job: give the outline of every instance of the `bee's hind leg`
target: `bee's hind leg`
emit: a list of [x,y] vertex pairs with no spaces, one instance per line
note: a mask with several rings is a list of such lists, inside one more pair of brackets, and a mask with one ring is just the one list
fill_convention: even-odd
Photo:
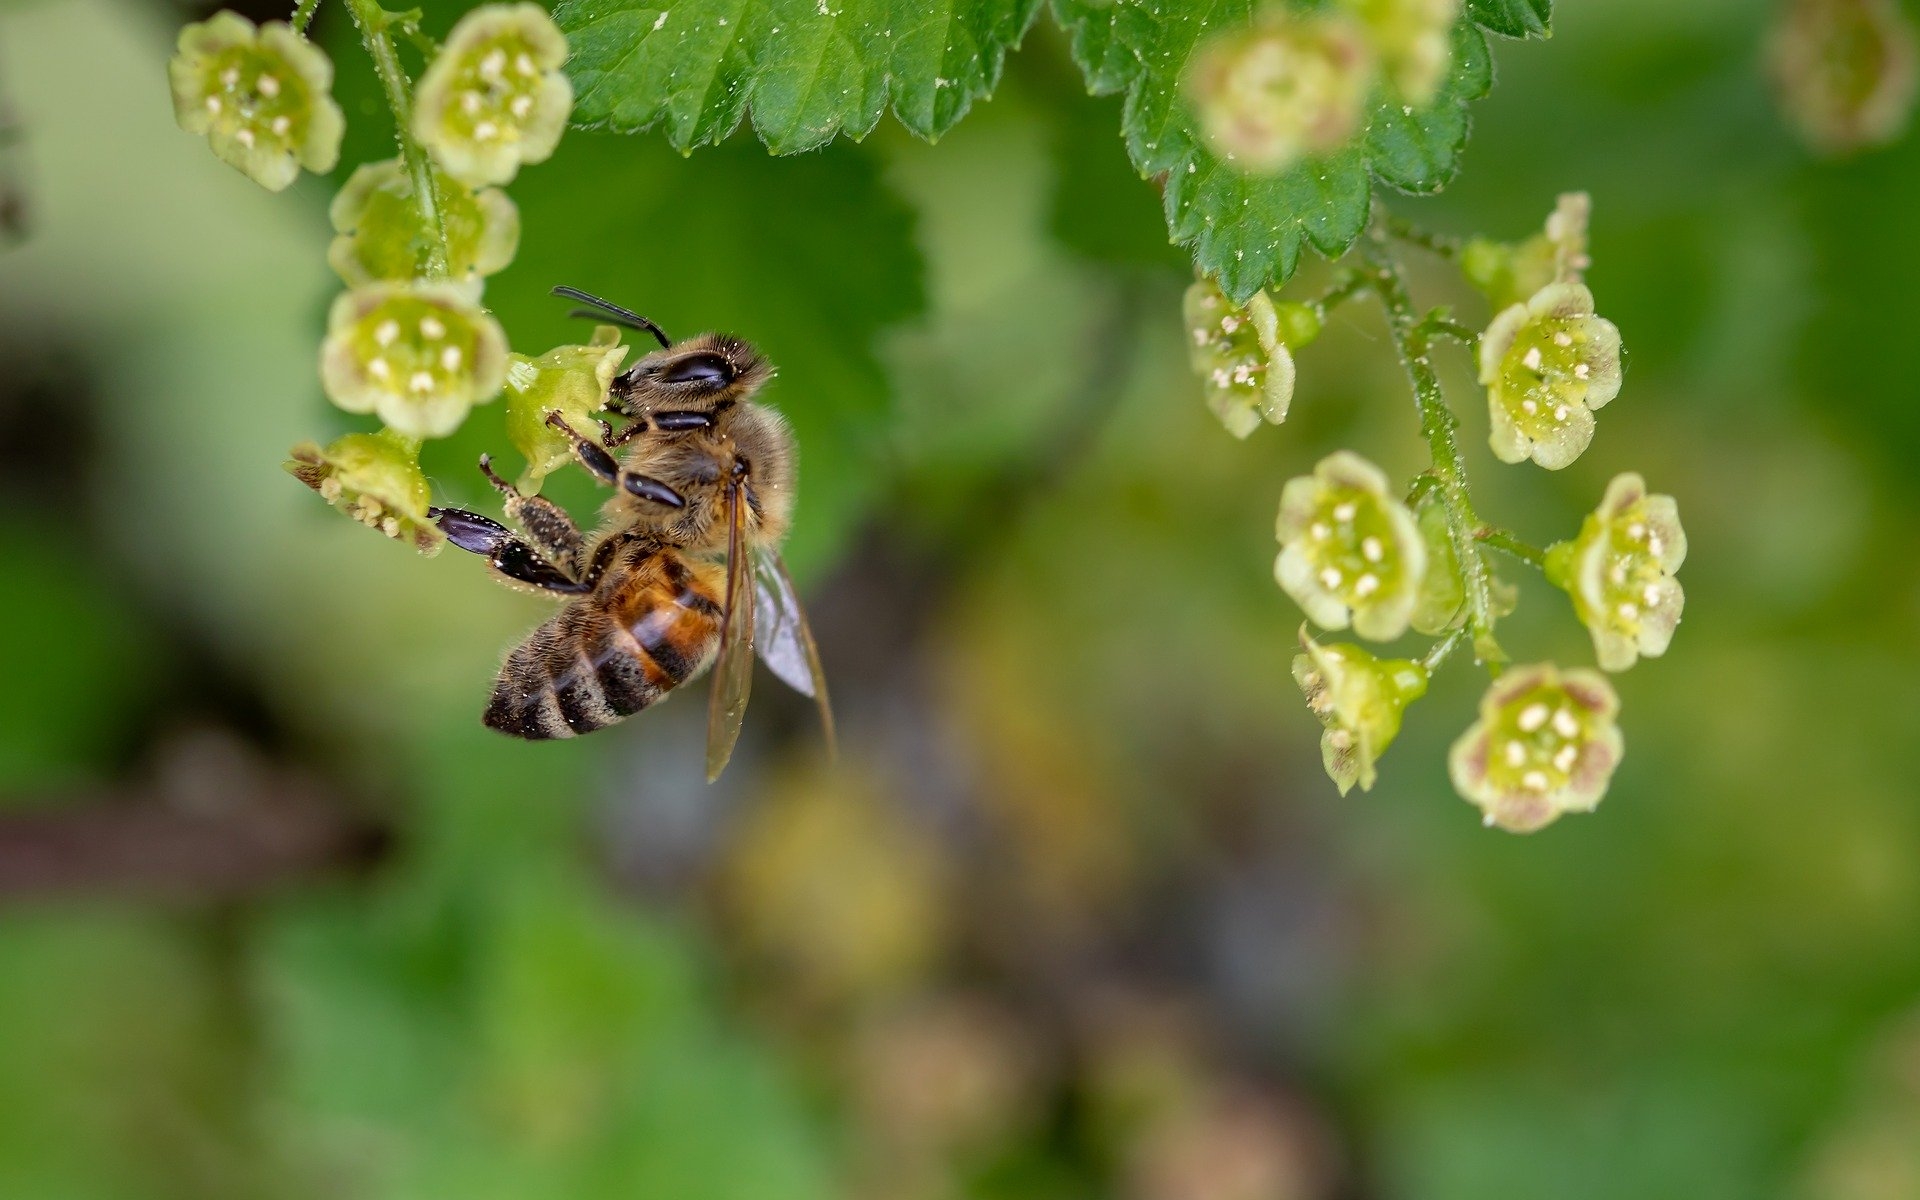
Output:
[[547,415],[547,424],[568,438],[581,465],[598,480],[636,496],[670,508],[684,508],[686,502],[679,492],[657,479],[635,472],[623,470],[606,448],[579,434],[556,411]]
[[591,590],[592,583],[577,580],[544,558],[532,545],[516,536],[504,526],[484,516],[464,510],[435,507],[428,514],[456,547],[486,557],[492,570],[507,581],[558,594],[580,594]]

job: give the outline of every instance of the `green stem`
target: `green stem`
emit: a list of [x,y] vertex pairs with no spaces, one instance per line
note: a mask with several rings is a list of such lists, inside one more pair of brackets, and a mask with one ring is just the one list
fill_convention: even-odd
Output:
[[1457,258],[1464,244],[1460,239],[1426,230],[1400,217],[1389,215],[1384,218],[1384,229],[1388,236],[1415,246],[1447,259]]
[[1468,630],[1464,627],[1457,627],[1430,648],[1429,652],[1419,660],[1419,664],[1430,677],[1468,636]]
[[1389,330],[1399,350],[1415,399],[1432,463],[1431,474],[1438,482],[1438,492],[1447,512],[1449,533],[1462,571],[1471,634],[1478,657],[1495,662],[1504,657],[1493,637],[1492,574],[1475,534],[1482,526],[1468,494],[1465,462],[1457,441],[1458,420],[1446,403],[1430,357],[1431,339],[1414,307],[1400,267],[1378,235],[1363,238],[1357,248],[1371,269],[1371,285],[1385,309]]
[[290,26],[295,33],[304,37],[317,7],[319,0],[298,0],[295,10],[290,19]]
[[1475,531],[1476,539],[1487,546],[1501,551],[1540,570],[1545,571],[1546,552],[1522,540],[1505,530],[1489,526],[1483,526]]
[[410,83],[400,63],[390,31],[391,17],[376,0],[347,0],[348,7],[381,81],[395,122],[400,157],[411,181],[413,195],[425,228],[433,232],[424,274],[431,279],[444,279],[449,275],[447,240],[431,163],[411,131],[412,104]]
[[1305,303],[1324,324],[1329,314],[1340,305],[1371,289],[1372,282],[1366,273],[1355,271],[1343,272],[1329,289],[1317,297]]
[[1443,316],[1443,310],[1436,310],[1428,315],[1420,324],[1420,329],[1430,337],[1446,337],[1457,341],[1470,349],[1476,346],[1480,336],[1478,331]]

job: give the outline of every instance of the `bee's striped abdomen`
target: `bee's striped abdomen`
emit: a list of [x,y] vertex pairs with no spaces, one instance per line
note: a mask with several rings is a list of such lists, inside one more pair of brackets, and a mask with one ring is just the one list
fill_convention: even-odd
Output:
[[483,721],[500,732],[534,740],[564,738],[604,728],[649,705],[705,668],[718,650],[720,608],[710,579],[703,579],[671,550],[656,550],[619,572],[591,596],[572,604],[543,625],[507,658]]

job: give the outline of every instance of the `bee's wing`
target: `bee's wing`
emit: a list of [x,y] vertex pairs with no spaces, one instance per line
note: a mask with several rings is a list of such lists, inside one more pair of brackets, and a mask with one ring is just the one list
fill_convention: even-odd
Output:
[[834,751],[835,731],[825,678],[817,647],[784,563],[774,551],[753,553],[756,618],[756,650],[773,673],[801,694],[814,698],[818,707],[830,756]]
[[744,541],[745,508],[737,484],[726,489],[726,519],[728,523],[726,582],[719,650],[710,685],[706,762],[708,782],[716,780],[729,760],[740,732],[752,680],[755,603],[752,596],[751,555]]

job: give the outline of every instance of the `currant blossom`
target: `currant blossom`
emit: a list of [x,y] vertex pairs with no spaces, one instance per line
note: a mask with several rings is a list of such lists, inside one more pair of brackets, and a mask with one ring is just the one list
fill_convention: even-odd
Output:
[[337,161],[345,120],[332,96],[333,67],[325,53],[280,21],[260,26],[233,12],[222,11],[205,21],[181,29],[169,75],[176,120],[184,131],[206,136],[215,155],[267,189],[278,192],[292,183],[302,167],[320,174],[331,170]]
[[330,311],[328,333],[321,347],[321,376],[325,393],[343,410],[358,413],[374,412],[397,432],[413,438],[444,437],[457,429],[472,406],[495,397],[504,383],[508,343],[499,325],[458,284],[377,282],[341,294]]
[[[357,285],[380,280],[407,280],[420,275],[438,235],[427,227],[413,198],[412,180],[397,158],[361,165],[335,197],[328,214],[337,235],[329,246],[328,262],[348,285]],[[518,210],[504,192],[496,188],[470,189],[435,170],[435,187],[451,278],[477,291],[481,277],[497,273],[512,261],[521,231]]]
[[1249,172],[1279,172],[1307,155],[1329,152],[1343,145],[1360,131],[1375,70],[1370,44],[1361,25],[1345,13],[1294,14],[1276,8],[1255,29],[1218,34],[1194,54],[1185,83],[1204,139],[1216,154]]
[[1562,672],[1550,663],[1511,668],[1492,684],[1480,702],[1479,717],[1454,744],[1448,757],[1452,782],[1461,796],[1482,809],[1486,824],[1521,833],[1538,830],[1566,813],[1592,811],[1601,800],[1625,748],[1617,725],[1618,699],[1606,677],[1585,668]]
[[1529,458],[1546,469],[1564,469],[1588,447],[1595,431],[1592,411],[1614,399],[1621,386],[1621,341],[1615,325],[1595,315],[1592,295],[1583,284],[1554,283],[1498,314],[1480,339],[1478,380],[1488,388],[1492,450],[1504,462],[1517,463]]
[[549,414],[557,412],[569,427],[585,432],[608,401],[610,387],[629,348],[619,343],[620,331],[612,326],[597,326],[589,344],[560,346],[538,357],[510,353],[505,389],[508,438],[526,459],[528,469],[517,484],[524,493],[537,492],[544,477],[572,459],[572,443],[546,422]]
[[445,537],[429,518],[430,487],[418,463],[417,444],[385,429],[378,433],[351,433],[340,438],[324,449],[311,442],[295,445],[284,468],[337,508],[393,539],[411,543],[421,554],[432,555],[440,549]]
[[1916,40],[1912,25],[1895,0],[1787,0],[1769,36],[1768,59],[1780,105],[1810,148],[1825,154],[1841,154],[1896,141],[1909,121],[1916,93]]
[[1666,651],[1681,616],[1685,595],[1674,574],[1686,559],[1687,543],[1672,496],[1649,494],[1640,475],[1623,472],[1609,483],[1599,508],[1586,518],[1576,538],[1549,548],[1546,566],[1548,579],[1570,594],[1578,617],[1591,633],[1599,667],[1612,672],[1627,670],[1640,656],[1657,657]]
[[1383,75],[1404,101],[1418,108],[1434,101],[1450,67],[1452,29],[1459,16],[1461,0],[1346,0],[1346,6],[1363,22],[1379,60]]
[[1399,731],[1405,706],[1425,693],[1429,674],[1420,664],[1403,659],[1383,660],[1354,644],[1321,645],[1308,638],[1304,626],[1301,632],[1302,653],[1295,657],[1291,670],[1310,707],[1325,727],[1321,741],[1324,768],[1344,796],[1357,784],[1364,791],[1370,790],[1376,779],[1376,763]]
[[1388,491],[1388,479],[1379,469],[1356,454],[1342,450],[1320,461],[1312,475],[1291,479],[1283,490],[1275,532],[1283,547],[1275,563],[1276,580],[1314,622],[1329,630],[1352,626],[1360,636],[1379,641],[1393,640],[1406,630],[1428,566],[1426,550],[1412,513]]
[[550,157],[566,127],[573,100],[571,85],[560,69],[568,54],[567,40],[544,9],[532,3],[482,5],[461,18],[420,80],[411,124],[415,136],[450,177],[475,185],[504,183],[512,179],[521,165],[540,162]]
[[1272,302],[1264,291],[1255,293],[1245,306],[1235,305],[1210,278],[1202,278],[1187,289],[1183,306],[1191,367],[1205,381],[1207,405],[1231,435],[1244,440],[1263,422],[1280,425],[1288,414],[1297,372],[1290,348],[1310,342],[1319,332],[1319,318],[1305,305]]

